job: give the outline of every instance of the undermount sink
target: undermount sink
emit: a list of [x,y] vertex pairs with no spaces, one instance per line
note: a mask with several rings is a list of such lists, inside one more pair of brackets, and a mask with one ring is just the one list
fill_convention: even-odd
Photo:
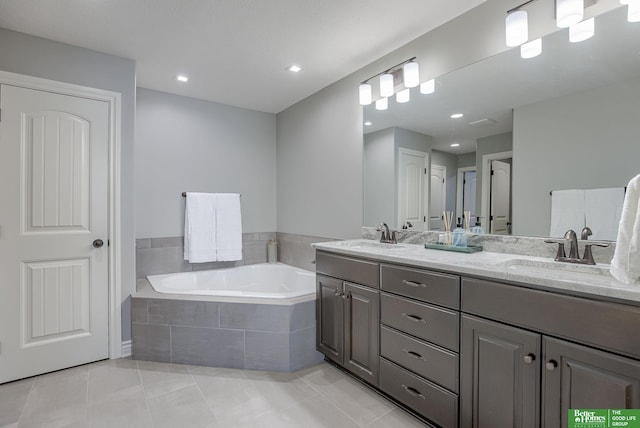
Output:
[[399,244],[383,243],[375,241],[369,240],[361,240],[357,241],[344,241],[336,242],[335,245],[348,248],[369,248],[388,249],[392,249],[403,248],[403,245]]
[[512,259],[503,263],[508,272],[530,275],[552,276],[558,278],[577,279],[581,278],[593,280],[607,280],[611,278],[610,269],[609,265],[588,265],[562,262],[526,259]]

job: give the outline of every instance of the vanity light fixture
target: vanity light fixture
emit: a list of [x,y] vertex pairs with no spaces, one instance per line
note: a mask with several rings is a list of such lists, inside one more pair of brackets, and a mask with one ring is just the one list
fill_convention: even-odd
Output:
[[370,84],[366,83],[362,83],[359,87],[359,104],[365,106],[363,105],[367,105],[371,104],[372,100],[372,88]]
[[570,42],[575,43],[583,41],[588,39],[592,37],[595,33],[595,18],[590,18],[573,25],[569,27],[569,38]]
[[584,0],[556,0],[556,25],[560,28],[566,28],[578,23],[583,20],[584,14]]
[[640,0],[628,0],[628,7],[627,5],[628,11],[627,18],[628,22],[640,22]]
[[525,59],[529,59],[538,56],[542,53],[542,39],[538,38],[530,42],[520,45],[520,52],[521,58]]
[[414,62],[415,61],[410,61],[403,66],[403,75],[404,85],[406,88],[410,88],[417,87],[420,83],[419,67],[418,63]]
[[420,84],[420,93],[423,94],[430,94],[434,93],[435,89],[435,82],[434,78],[424,82]]
[[383,97],[388,97],[394,94],[394,78],[392,74],[386,73],[381,75],[379,79],[380,85],[380,95]]
[[527,12],[516,8],[507,12],[507,16],[505,20],[505,27],[506,45],[510,47],[519,46],[528,40],[528,16]]
[[376,99],[375,106],[376,110],[386,110],[388,107],[388,98],[384,97],[377,100]]
[[396,95],[396,101],[399,103],[405,103],[410,101],[410,89],[407,88],[398,92]]
[[620,0],[620,4],[625,5],[629,4],[629,0]]
[[458,119],[463,117],[464,115],[461,113],[456,113],[449,116],[453,119]]
[[286,68],[286,70],[292,72],[297,73],[302,70],[301,67],[295,64],[292,64]]
[[189,78],[185,75],[180,74],[176,76],[176,80],[177,80],[184,83],[188,82]]

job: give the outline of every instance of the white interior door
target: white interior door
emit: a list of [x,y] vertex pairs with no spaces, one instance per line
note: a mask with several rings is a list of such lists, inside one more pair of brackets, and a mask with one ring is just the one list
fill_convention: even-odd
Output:
[[428,153],[412,150],[400,148],[398,152],[398,217],[396,227],[401,228],[402,224],[409,220],[415,230],[423,230],[425,225],[427,216],[425,204],[426,199],[426,170],[428,163]]
[[[6,85],[0,85],[0,105],[2,112],[0,129],[0,259],[0,383],[102,359],[108,358],[108,226],[108,170],[109,106],[107,102]],[[104,240],[104,246],[96,248],[93,244],[100,245],[97,240]]]
[[430,183],[429,224],[429,230],[444,230],[442,214],[446,209],[446,167],[439,165],[431,165]]
[[491,200],[490,215],[491,233],[496,234],[510,234],[510,191],[511,177],[510,170],[511,164],[502,161],[494,160],[491,163],[492,172],[491,173]]
[[463,192],[462,199],[463,211],[471,211],[470,220],[470,226],[474,226],[476,223],[476,186],[477,182],[476,175],[476,171],[466,171],[463,175]]

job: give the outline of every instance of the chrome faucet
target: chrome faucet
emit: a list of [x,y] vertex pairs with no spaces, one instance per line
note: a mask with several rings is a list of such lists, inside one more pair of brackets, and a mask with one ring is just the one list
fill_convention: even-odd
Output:
[[386,223],[382,222],[378,228],[377,229],[378,231],[382,231],[382,232],[380,240],[381,243],[386,243],[397,244],[396,233],[395,231],[391,231]]
[[[558,244],[558,250],[555,259],[555,261],[572,263],[594,265],[596,264],[592,253],[592,246],[608,247],[610,244],[606,242],[589,241],[588,243],[585,243],[584,253],[582,258],[580,258],[576,233],[572,230],[568,230],[565,234],[563,239],[550,239],[543,241],[547,243],[554,243]],[[592,235],[592,231],[587,227],[584,227],[581,233],[582,240],[587,240],[588,236]],[[569,256],[567,257],[564,250],[565,241],[569,241],[570,247],[569,252]]]

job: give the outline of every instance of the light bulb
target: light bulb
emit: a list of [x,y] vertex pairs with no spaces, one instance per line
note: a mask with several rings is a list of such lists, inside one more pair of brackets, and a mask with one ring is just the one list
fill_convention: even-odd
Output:
[[372,100],[372,88],[370,84],[366,83],[362,83],[359,87],[359,101],[360,105],[367,105],[371,104]]
[[520,45],[528,40],[528,25],[527,12],[523,10],[517,10],[508,14],[505,20],[505,25],[506,45],[511,47]]
[[520,51],[521,58],[526,59],[534,58],[542,53],[542,39],[538,38],[530,42],[520,45]]
[[392,74],[382,74],[380,77],[380,95],[383,97],[388,97],[394,94],[394,79]]
[[431,79],[420,84],[420,93],[425,94],[430,94],[434,92],[435,90],[435,79]]
[[400,91],[396,94],[396,101],[399,103],[405,103],[409,101],[410,101],[410,91],[409,89],[405,89]]
[[375,106],[376,110],[386,110],[388,107],[388,98],[384,97],[377,100],[376,99]]
[[403,72],[404,86],[407,88],[412,88],[418,86],[420,82],[419,67],[418,63],[412,61],[408,63],[403,66]]
[[556,0],[556,23],[559,28],[564,28],[569,27],[583,20],[584,14],[584,0]]
[[594,35],[595,31],[595,18],[590,18],[569,27],[569,38],[570,42],[575,43],[580,42],[586,40],[590,38]]

